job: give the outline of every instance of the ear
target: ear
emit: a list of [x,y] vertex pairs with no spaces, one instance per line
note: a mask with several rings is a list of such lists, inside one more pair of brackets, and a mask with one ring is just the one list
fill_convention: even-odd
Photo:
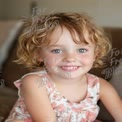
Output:
[[42,62],[44,61],[40,55],[37,59],[37,61]]
[[96,59],[98,55],[99,54],[95,51],[94,59]]
[[43,58],[43,56],[41,52],[41,48],[37,48],[36,52],[35,50],[35,55],[38,62],[40,62],[40,63],[44,61]]

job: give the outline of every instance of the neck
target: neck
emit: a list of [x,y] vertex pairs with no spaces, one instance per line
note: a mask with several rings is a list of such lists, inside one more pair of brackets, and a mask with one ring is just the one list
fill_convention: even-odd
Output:
[[68,85],[73,86],[80,84],[81,84],[87,81],[87,79],[86,74],[80,77],[76,78],[60,78],[56,76],[54,76],[50,74],[49,75],[50,79],[56,84],[68,86],[66,85],[70,86]]

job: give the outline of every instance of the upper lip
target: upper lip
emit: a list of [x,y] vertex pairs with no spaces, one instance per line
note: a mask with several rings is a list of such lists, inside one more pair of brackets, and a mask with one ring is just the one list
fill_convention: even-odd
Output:
[[63,65],[60,67],[79,67],[79,65]]

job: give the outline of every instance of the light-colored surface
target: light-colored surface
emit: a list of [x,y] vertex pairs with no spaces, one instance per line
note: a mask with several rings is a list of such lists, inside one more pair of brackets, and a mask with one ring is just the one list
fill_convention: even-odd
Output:
[[18,21],[0,21],[0,49],[2,47],[5,41],[8,37],[12,29],[15,25],[17,22]]
[[6,58],[7,58],[9,51],[11,47],[14,42],[14,40],[20,30],[20,29],[22,26],[22,22],[20,21],[0,21],[0,70],[2,67],[2,65]]
[[[46,9],[46,12],[59,11],[74,11],[79,12],[83,11],[88,13],[96,20],[98,24],[105,26],[118,27],[122,27],[122,13],[121,15],[122,7],[122,0],[50,0],[33,0],[36,1],[38,6],[41,10],[41,12],[45,11]],[[11,19],[20,18],[23,16],[29,16],[31,12],[31,4],[32,0],[0,0],[2,1],[4,6],[3,9],[3,15],[5,19]]]

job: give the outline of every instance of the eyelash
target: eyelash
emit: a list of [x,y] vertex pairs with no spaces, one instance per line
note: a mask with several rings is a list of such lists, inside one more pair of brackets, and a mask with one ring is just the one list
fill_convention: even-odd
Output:
[[62,50],[60,49],[54,49],[50,51],[53,53],[62,53]]
[[[60,49],[54,49],[50,51],[53,53],[58,54],[62,53],[62,50]],[[88,50],[83,48],[79,48],[78,51],[80,53],[84,53],[88,51]]]
[[81,48],[77,50],[80,52],[78,53],[84,53],[88,51],[87,49]]

